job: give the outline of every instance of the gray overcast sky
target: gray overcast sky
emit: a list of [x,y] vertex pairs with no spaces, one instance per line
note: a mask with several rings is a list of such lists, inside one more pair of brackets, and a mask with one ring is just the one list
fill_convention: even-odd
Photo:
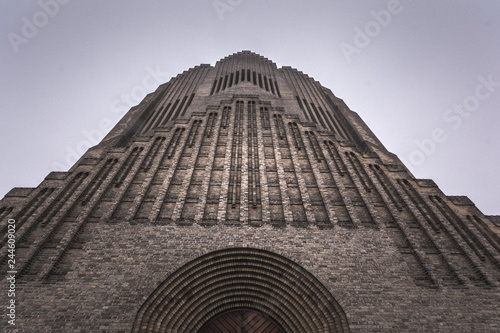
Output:
[[0,177],[0,198],[13,187],[35,187],[52,170],[66,170],[90,144],[95,144],[128,110],[161,83],[189,68],[204,63],[213,64],[222,57],[243,50],[251,50],[272,60],[280,66],[292,66],[313,77],[331,90],[361,116],[388,149],[403,159],[416,177],[433,179],[447,195],[468,195],[485,214],[499,215],[500,162],[498,126],[500,122],[500,0],[413,1],[409,0],[356,1],[226,0],[174,1],[72,0],[12,1],[2,0],[0,4],[0,102],[2,115]]

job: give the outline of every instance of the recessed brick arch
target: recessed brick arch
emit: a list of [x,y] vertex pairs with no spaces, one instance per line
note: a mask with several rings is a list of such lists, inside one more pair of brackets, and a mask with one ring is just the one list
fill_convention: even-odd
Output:
[[248,248],[231,248],[208,253],[186,264],[170,275],[150,296],[141,307],[137,314],[132,332],[197,332],[208,322],[214,318],[232,310],[245,309],[260,313],[276,323],[287,332],[349,332],[347,318],[341,307],[325,287],[312,275],[296,263],[280,255],[264,250]]

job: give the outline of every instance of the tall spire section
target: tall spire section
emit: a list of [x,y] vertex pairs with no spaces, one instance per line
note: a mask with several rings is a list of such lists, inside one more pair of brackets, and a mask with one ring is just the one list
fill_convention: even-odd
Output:
[[216,73],[210,94],[213,95],[235,86],[247,84],[255,86],[275,96],[281,97],[280,89],[277,81],[278,71],[276,64],[266,58],[249,51],[241,51],[218,61],[215,66]]
[[201,65],[184,72],[158,88],[155,92],[147,96],[139,106],[132,108],[124,119],[119,123],[108,137],[119,137],[117,146],[125,146],[133,136],[149,136],[157,129],[171,128],[179,119],[187,119],[207,103],[218,104],[218,98],[226,99],[235,96],[263,96],[277,107],[287,107],[287,113],[296,114],[302,122],[307,122],[319,130],[332,132],[336,140],[353,142],[362,147],[364,140],[346,117],[342,109],[348,109],[331,92],[309,76],[290,67],[278,68],[275,63],[264,57],[249,51],[241,51],[219,60],[215,65]]

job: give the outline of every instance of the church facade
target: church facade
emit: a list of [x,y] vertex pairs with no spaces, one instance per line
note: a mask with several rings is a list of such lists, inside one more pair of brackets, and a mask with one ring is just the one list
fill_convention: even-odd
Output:
[[500,331],[500,217],[483,215],[467,197],[445,195],[431,179],[415,179],[398,158],[385,149],[361,118],[319,82],[291,67],[278,68],[274,62],[247,50],[223,58],[214,65],[202,65],[189,69],[161,86],[128,112],[100,143],[91,149],[67,172],[51,172],[37,188],[13,188],[0,202],[0,235],[2,274],[15,277],[15,327],[8,323],[9,308],[0,326],[32,332],[384,332],[440,331],[445,332]]

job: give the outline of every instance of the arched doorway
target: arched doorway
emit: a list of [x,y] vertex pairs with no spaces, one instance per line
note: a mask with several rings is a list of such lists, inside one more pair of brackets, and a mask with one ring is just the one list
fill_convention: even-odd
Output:
[[203,332],[207,325],[221,323],[217,320],[229,319],[238,320],[236,311],[247,310],[247,315],[258,315],[284,332],[290,333],[339,332],[349,332],[347,317],[338,303],[325,287],[312,275],[298,264],[280,255],[264,250],[248,248],[231,248],[208,253],[186,264],[170,275],[150,296],[141,307],[137,314],[132,332]]
[[233,310],[226,312],[211,319],[197,332],[200,333],[218,333],[222,332],[241,333],[286,333],[274,320],[263,314],[249,309],[240,309],[238,310]]

